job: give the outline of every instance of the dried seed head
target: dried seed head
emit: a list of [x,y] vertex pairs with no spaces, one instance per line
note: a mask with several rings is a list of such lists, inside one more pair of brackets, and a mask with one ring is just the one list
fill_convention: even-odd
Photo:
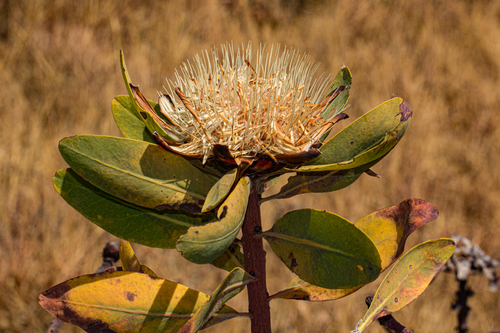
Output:
[[177,80],[168,82],[165,94],[160,94],[159,104],[162,114],[175,126],[169,126],[172,137],[183,144],[170,148],[181,153],[202,155],[205,161],[214,155],[214,145],[227,146],[233,158],[245,158],[254,159],[267,154],[275,162],[277,155],[307,152],[336,121],[341,110],[332,110],[325,114],[327,107],[340,91],[328,93],[328,89],[332,83],[332,78],[324,74],[314,81],[313,77],[319,65],[312,62],[309,56],[292,49],[280,50],[280,46],[272,46],[269,52],[264,52],[264,45],[254,51],[250,43],[235,50],[232,44],[222,45],[221,51],[214,49],[195,56],[192,62],[186,61],[175,74]]

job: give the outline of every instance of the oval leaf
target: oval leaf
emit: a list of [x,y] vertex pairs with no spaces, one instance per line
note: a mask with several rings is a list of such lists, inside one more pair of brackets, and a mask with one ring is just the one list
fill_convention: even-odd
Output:
[[238,294],[244,289],[246,285],[254,280],[254,278],[243,270],[235,267],[213,293],[210,298],[196,313],[177,333],[195,333],[202,329],[203,327],[216,312],[219,311],[226,302]]
[[404,248],[407,237],[413,232],[422,226],[438,217],[438,211],[436,207],[426,201],[419,199],[408,199],[397,205],[383,209],[368,215],[356,222],[355,225],[364,232],[373,242],[377,248],[381,258],[382,270],[384,270],[389,266],[404,252]]
[[119,95],[112,101],[112,111],[114,119],[118,127],[125,138],[136,140],[140,140],[152,143],[155,143],[154,139],[139,115],[135,111],[134,106],[129,96]]
[[80,176],[105,192],[124,200],[140,206],[159,209],[180,209],[190,212],[200,212],[206,195],[214,183],[213,178],[208,176],[180,156],[166,151],[156,145],[134,140],[104,136],[81,135],[60,140],[59,149],[61,154],[66,161]]
[[177,249],[182,252],[184,257],[192,262],[200,264],[212,262],[225,252],[233,242],[237,235],[243,223],[245,217],[250,191],[250,181],[248,177],[243,177],[238,183],[235,188],[224,202],[219,208],[217,214],[219,221],[198,227],[191,227],[186,234],[180,237],[177,243]]
[[269,242],[273,250],[289,269],[302,279],[314,285],[329,289],[352,288],[366,284],[376,279],[380,272],[380,257],[374,244],[364,233],[348,221],[337,215],[328,212],[309,209],[303,209],[288,213],[275,223],[273,228],[261,235]]
[[408,103],[400,98],[394,98],[383,103],[365,114],[356,120],[337,134],[320,148],[322,154],[310,162],[306,165],[294,170],[299,172],[304,171],[328,171],[349,169],[357,167],[378,159],[384,156],[397,144],[404,134],[411,120],[412,110]]
[[361,332],[373,321],[403,308],[417,298],[427,287],[434,277],[454,252],[455,244],[452,239],[446,239],[441,239],[428,241],[418,245],[402,256],[387,275],[380,285],[369,308],[358,327],[356,328],[357,332]]
[[237,179],[238,174],[238,170],[235,168],[228,172],[221,178],[217,182],[210,190],[207,195],[204,204],[202,208],[202,212],[206,212],[211,210],[218,206],[222,201],[226,198],[234,184]]
[[298,277],[292,280],[287,288],[269,297],[269,300],[274,299],[287,299],[304,300],[314,302],[330,301],[342,298],[360,289],[362,286],[344,289],[327,289],[316,286],[304,281]]
[[[56,317],[66,322],[76,325],[89,332],[177,332],[202,306],[209,299],[207,295],[179,284],[166,280],[135,272],[114,271],[81,276],[62,283],[46,291],[39,296],[39,303],[43,308]],[[213,324],[238,316],[238,312],[225,305],[214,318]]]
[[274,199],[290,198],[296,195],[310,193],[322,193],[340,190],[352,184],[367,170],[379,160],[353,169],[345,170],[330,171],[309,173],[301,172],[289,178],[287,184],[282,187],[278,193],[269,197],[263,199],[262,202]]
[[136,243],[152,247],[165,248],[169,249],[174,248],[179,237],[188,231],[188,227],[205,224],[215,220],[215,216],[210,214],[202,215],[190,215],[181,213],[177,211],[165,210],[161,212],[130,204],[104,192],[82,179],[72,169],[64,169],[57,172],[53,180],[54,187],[67,203],[72,206],[85,217],[103,229],[120,238]]

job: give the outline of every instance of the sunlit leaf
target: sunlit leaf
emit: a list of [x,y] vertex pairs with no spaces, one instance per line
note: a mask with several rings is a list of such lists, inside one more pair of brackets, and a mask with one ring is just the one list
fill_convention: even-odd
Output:
[[171,138],[159,124],[158,118],[160,118],[157,113],[151,110],[142,108],[135,100],[130,86],[131,80],[125,63],[124,56],[122,51],[120,51],[120,62],[121,66],[122,74],[131,102],[134,107],[132,110],[135,110],[137,117],[142,120],[144,124],[148,129],[152,133],[156,132],[166,139],[172,141],[176,141]]
[[213,293],[210,298],[196,313],[177,333],[194,333],[199,331],[217,311],[219,311],[226,302],[238,294],[244,289],[246,285],[254,280],[254,278],[243,270],[235,267]]
[[188,228],[195,225],[201,225],[215,220],[215,216],[210,214],[200,215],[190,215],[170,210],[157,211],[134,205],[112,196],[100,190],[81,178],[72,169],[64,169],[57,172],[53,180],[54,187],[64,200],[89,220],[105,230],[118,237],[132,242],[152,247],[169,248],[174,248],[179,237],[187,232]]
[[357,119],[337,134],[320,148],[322,154],[310,162],[296,170],[297,172],[306,171],[328,171],[350,169],[363,165],[375,160],[379,159],[384,156],[397,144],[404,134],[411,120],[412,110],[407,102],[400,98],[394,98],[383,103]]
[[228,172],[213,185],[206,197],[202,210],[202,212],[206,212],[211,210],[219,205],[227,196],[236,180],[237,180],[238,170],[235,168]]
[[117,125],[124,137],[136,140],[140,140],[152,143],[155,143],[153,136],[151,134],[140,117],[135,111],[134,106],[129,96],[119,95],[112,101],[112,111],[114,119]]
[[123,271],[129,271],[134,272],[143,273],[141,266],[130,243],[122,239],[121,238],[120,245],[119,256],[122,266]]
[[364,233],[348,221],[337,215],[328,212],[309,209],[303,209],[288,213],[275,223],[272,229],[261,234],[269,243],[273,250],[288,268],[302,279],[314,285],[330,289],[351,288],[360,286],[370,282],[377,278],[380,272],[380,257],[374,244]]
[[287,299],[304,300],[314,302],[330,301],[342,298],[360,289],[362,286],[344,289],[329,289],[316,286],[304,281],[297,277],[291,281],[287,288],[271,296],[270,299]]
[[141,272],[148,275],[155,277],[158,277],[150,268],[144,265],[141,265]]
[[234,241],[243,223],[250,193],[250,181],[248,177],[243,177],[219,208],[217,214],[219,221],[196,227],[191,227],[185,235],[181,236],[177,243],[177,249],[182,252],[183,256],[192,262],[201,264],[211,262],[224,253]]
[[352,77],[350,71],[347,66],[342,66],[336,76],[333,83],[329,88],[328,92],[329,94],[333,92],[341,87],[345,87],[343,91],[326,107],[322,114],[322,118],[329,118],[334,116],[338,114],[343,110],[347,103],[349,98],[349,92],[352,82]]
[[362,320],[360,325],[356,328],[356,332],[362,332],[372,321],[401,309],[417,298],[427,287],[434,277],[454,252],[455,244],[452,239],[439,239],[430,241],[420,244],[413,248],[398,260],[381,283],[368,310]]
[[[62,283],[46,291],[39,296],[39,303],[43,308],[56,317],[66,322],[76,325],[89,332],[176,332],[208,301],[209,297],[202,293],[173,282],[141,273],[120,271],[115,271],[81,276]],[[208,324],[214,324],[238,316],[238,312],[225,305],[212,319]]]
[[367,236],[371,239],[377,248],[381,257],[382,269],[384,270],[389,266],[404,252],[404,248],[407,237],[413,232],[422,226],[438,217],[438,211],[436,207],[425,201],[420,199],[408,199],[397,205],[380,210],[366,216],[355,223],[356,227],[364,231]]
[[274,199],[290,198],[296,195],[310,193],[322,193],[340,190],[352,184],[367,170],[375,163],[371,163],[352,169],[344,170],[317,172],[301,172],[289,178],[287,183],[282,187],[278,193],[268,198],[264,198],[263,201]]
[[190,212],[200,212],[206,195],[214,183],[213,178],[208,176],[180,156],[166,151],[155,145],[141,141],[105,136],[81,135],[62,139],[59,145],[61,154],[69,165],[83,178],[102,190],[121,199],[140,206],[159,209],[180,209]]

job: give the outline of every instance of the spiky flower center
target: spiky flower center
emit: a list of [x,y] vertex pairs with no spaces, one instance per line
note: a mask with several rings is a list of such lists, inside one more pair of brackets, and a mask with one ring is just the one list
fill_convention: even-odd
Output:
[[234,158],[254,158],[264,155],[292,154],[308,150],[329,129],[328,122],[342,110],[326,110],[330,101],[326,97],[333,78],[323,74],[318,79],[312,80],[319,64],[314,64],[306,54],[299,54],[296,50],[288,49],[281,51],[279,46],[273,48],[266,54],[262,46],[256,50],[252,50],[251,45],[234,50],[231,44],[222,45],[221,55],[215,48],[211,53],[207,51],[194,57],[193,63],[187,60],[176,73],[176,82],[168,81],[167,94],[160,97],[160,107],[163,114],[174,126],[168,128],[172,137],[183,144],[172,148],[183,153],[204,155],[204,160],[213,155],[213,144],[226,145]]

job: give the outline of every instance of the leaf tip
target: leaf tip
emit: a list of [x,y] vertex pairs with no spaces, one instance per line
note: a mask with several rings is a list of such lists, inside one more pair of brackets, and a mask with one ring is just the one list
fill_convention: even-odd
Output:
[[409,104],[405,101],[403,100],[399,106],[400,113],[399,114],[401,115],[400,122],[406,122],[412,115],[413,111]]

